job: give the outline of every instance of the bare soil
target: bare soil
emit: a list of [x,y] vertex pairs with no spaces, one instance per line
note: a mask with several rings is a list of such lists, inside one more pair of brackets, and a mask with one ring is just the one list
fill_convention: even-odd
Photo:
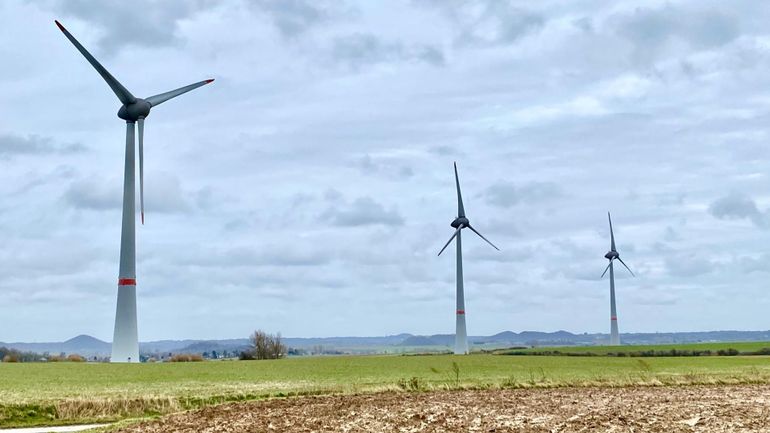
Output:
[[374,394],[307,397],[225,404],[172,415],[122,428],[121,432],[441,432],[746,432],[770,432],[770,385],[728,386],[526,389],[418,392],[391,392]]

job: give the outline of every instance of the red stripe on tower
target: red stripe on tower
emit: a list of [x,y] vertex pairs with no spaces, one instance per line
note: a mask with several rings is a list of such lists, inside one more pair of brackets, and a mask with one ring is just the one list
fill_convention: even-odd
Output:
[[119,286],[130,286],[128,285],[136,286],[136,279],[134,278],[119,278],[118,283]]
[[617,321],[617,316],[611,316],[611,320],[616,321]]
[[460,315],[464,315],[465,313],[465,311],[463,310],[457,310],[457,314]]

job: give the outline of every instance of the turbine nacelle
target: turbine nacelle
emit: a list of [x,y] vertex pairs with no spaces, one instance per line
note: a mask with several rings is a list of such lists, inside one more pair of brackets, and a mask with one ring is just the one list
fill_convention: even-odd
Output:
[[457,192],[458,208],[458,217],[450,224],[455,230],[454,234],[450,238],[438,254],[440,256],[441,254],[447,247],[459,234],[463,228],[468,228],[498,251],[499,249],[482,235],[473,227],[470,224],[469,219],[465,216],[465,212],[463,204],[456,164],[455,162],[454,167]]
[[635,276],[629,267],[620,258],[619,254],[616,249],[614,233],[612,226],[611,216],[608,211],[608,219],[611,237],[611,241],[610,250],[603,256],[610,261],[602,274],[600,278],[603,278],[607,271],[611,269],[614,260],[618,260],[628,271],[632,276]]
[[150,102],[140,98],[136,98],[136,102],[129,104],[124,104],[119,110],[117,114],[118,117],[129,122],[135,122],[140,119],[145,118],[149,115],[152,105]]
[[470,226],[469,221],[466,217],[458,217],[450,224],[451,226],[452,227],[456,229],[461,227],[468,227]]

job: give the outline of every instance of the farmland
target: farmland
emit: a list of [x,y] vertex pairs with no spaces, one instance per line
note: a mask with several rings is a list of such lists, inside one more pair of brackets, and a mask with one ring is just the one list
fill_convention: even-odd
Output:
[[499,354],[518,354],[531,355],[538,354],[584,356],[619,356],[664,356],[668,355],[679,356],[701,356],[716,355],[723,352],[731,352],[735,354],[750,355],[759,354],[770,355],[770,342],[763,342],[730,342],[708,343],[649,345],[603,346],[574,346],[544,347],[513,349],[503,349],[492,352]]
[[363,356],[307,357],[268,361],[218,361],[194,363],[165,363],[134,365],[91,363],[38,363],[20,364],[0,363],[0,427],[42,424],[59,424],[112,420],[159,415],[230,401],[255,400],[276,397],[323,394],[353,394],[389,391],[469,390],[535,388],[652,386],[669,385],[770,384],[770,356],[655,357],[643,358],[599,356],[505,356],[486,354],[476,354],[468,356],[438,355],[414,356]]
[[219,405],[116,428],[119,433],[265,432],[287,432],[334,431],[357,433],[382,432],[539,432],[629,431],[634,432],[731,432],[768,431],[770,424],[770,385],[726,385],[720,386],[587,388],[513,389],[442,391],[426,393],[390,393],[320,396],[300,399],[278,399]]

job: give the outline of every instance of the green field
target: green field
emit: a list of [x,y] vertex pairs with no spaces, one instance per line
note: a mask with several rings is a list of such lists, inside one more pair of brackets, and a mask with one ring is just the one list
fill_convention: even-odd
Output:
[[753,354],[764,351],[770,353],[770,342],[721,342],[716,343],[675,344],[653,345],[596,346],[571,346],[541,347],[521,349],[502,349],[493,352],[499,354],[537,354],[549,352],[558,353],[564,355],[603,355],[623,353],[628,354],[643,352],[667,352],[674,350],[685,352],[702,352],[709,351],[716,355],[718,351],[734,349],[741,354]]
[[[631,358],[627,357],[507,356],[476,354],[468,356],[439,355],[427,356],[365,356],[307,357],[268,361],[217,361],[194,363],[166,363],[131,365],[114,364],[54,363],[0,364],[0,427],[40,424],[60,424],[152,416],[227,401],[310,394],[371,392],[389,390],[417,391],[434,389],[587,386],[669,385],[736,383],[770,383],[770,356],[731,356]],[[457,365],[458,377],[453,370],[453,362]]]

